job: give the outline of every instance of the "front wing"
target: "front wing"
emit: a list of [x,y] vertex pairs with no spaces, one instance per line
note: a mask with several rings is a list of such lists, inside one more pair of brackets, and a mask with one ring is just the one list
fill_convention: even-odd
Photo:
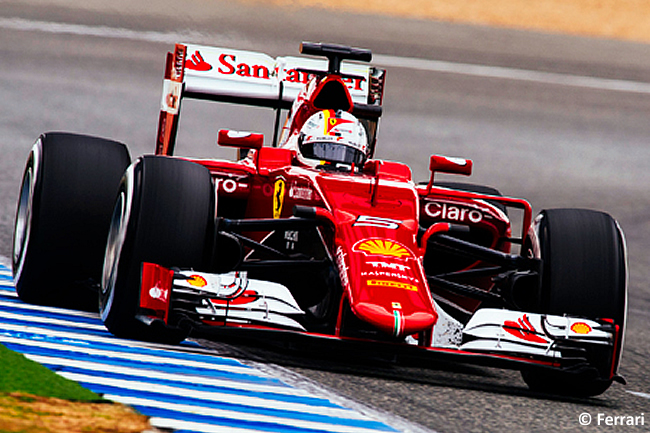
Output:
[[[247,278],[245,272],[232,272],[225,274],[213,274],[190,271],[172,271],[153,264],[144,263],[140,300],[141,313],[137,318],[148,324],[164,322],[165,327],[189,327],[195,335],[224,337],[239,340],[255,340],[299,343],[309,347],[327,350],[332,345],[408,358],[437,357],[451,357],[462,361],[522,370],[529,367],[551,368],[576,373],[597,373],[604,381],[616,378],[614,354],[620,342],[619,327],[608,321],[489,308],[479,309],[465,325],[450,317],[438,306],[439,318],[430,337],[411,336],[399,341],[377,341],[348,337],[336,333],[330,334],[310,328],[305,313],[299,306],[288,289],[280,284]],[[603,377],[603,371],[607,371],[609,377]]]

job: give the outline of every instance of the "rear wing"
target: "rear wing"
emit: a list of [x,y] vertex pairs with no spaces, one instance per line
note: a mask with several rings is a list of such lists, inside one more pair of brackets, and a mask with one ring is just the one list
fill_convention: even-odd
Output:
[[[281,110],[289,108],[312,74],[326,74],[328,69],[328,60],[299,57],[282,57],[274,58],[263,53],[188,44],[176,44],[174,52],[168,53],[166,65],[157,138],[156,154],[173,155],[182,98],[189,98],[273,108],[277,111],[273,144],[277,146],[277,140]],[[341,65],[341,74],[354,103],[353,113],[365,123],[373,141],[381,111],[385,70],[366,65],[346,62]]]

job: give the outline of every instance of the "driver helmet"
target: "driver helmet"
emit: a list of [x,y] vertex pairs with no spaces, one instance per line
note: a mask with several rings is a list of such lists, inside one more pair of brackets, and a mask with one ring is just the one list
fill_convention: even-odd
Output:
[[368,157],[369,147],[365,129],[359,120],[350,113],[340,110],[322,110],[310,116],[301,129],[298,141],[298,155],[309,164],[341,164],[361,166]]

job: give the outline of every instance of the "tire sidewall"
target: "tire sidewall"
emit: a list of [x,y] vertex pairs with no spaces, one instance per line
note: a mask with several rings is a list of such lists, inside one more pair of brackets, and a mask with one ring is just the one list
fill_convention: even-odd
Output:
[[29,303],[97,311],[96,295],[90,287],[99,280],[103,259],[103,246],[108,228],[108,220],[120,178],[131,160],[126,146],[118,142],[97,137],[75,134],[51,132],[40,135],[30,151],[22,178],[17,207],[12,246],[12,266],[17,294],[22,300]]
[[[111,245],[111,236],[115,236],[113,224],[109,231],[100,296],[100,312],[106,326],[114,334],[120,337],[159,341],[164,340],[164,336],[155,335],[151,328],[136,318],[139,310],[140,286],[142,262],[151,262],[166,267],[174,267],[200,269],[206,266],[210,227],[214,220],[214,196],[212,182],[208,170],[190,161],[158,156],[144,156],[137,161],[125,172],[115,206],[125,205],[122,213],[122,231],[119,245]],[[189,223],[184,224],[180,216],[190,213]],[[187,207],[196,207],[196,210],[186,211]],[[117,273],[110,277],[111,268]],[[194,182],[197,188],[189,188]]]

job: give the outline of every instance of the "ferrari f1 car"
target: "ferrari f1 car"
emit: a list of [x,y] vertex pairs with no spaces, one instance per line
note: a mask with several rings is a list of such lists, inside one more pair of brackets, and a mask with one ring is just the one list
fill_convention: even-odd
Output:
[[[480,185],[437,181],[436,173],[471,175],[472,160],[431,155],[429,182],[415,183],[408,165],[374,158],[386,70],[369,66],[371,51],[335,45],[302,43],[301,54],[324,57],[270,57],[260,53],[178,43],[167,58],[155,155],[145,155],[131,162],[126,146],[112,140],[66,133],[44,133],[36,142],[27,161],[18,202],[13,252],[13,267],[18,295],[27,302],[87,309],[98,308],[106,327],[118,337],[178,343],[189,335],[316,342],[316,346],[340,345],[400,357],[441,357],[520,370],[532,390],[587,396],[603,393],[614,381],[625,382],[617,373],[622,351],[626,318],[627,259],[623,233],[615,220],[605,213],[580,209],[547,209],[535,216],[527,200],[502,196],[496,189]],[[277,112],[273,137],[266,142],[263,134],[219,130],[217,144],[240,149],[237,161],[173,157],[182,100],[188,98],[266,107]]]

